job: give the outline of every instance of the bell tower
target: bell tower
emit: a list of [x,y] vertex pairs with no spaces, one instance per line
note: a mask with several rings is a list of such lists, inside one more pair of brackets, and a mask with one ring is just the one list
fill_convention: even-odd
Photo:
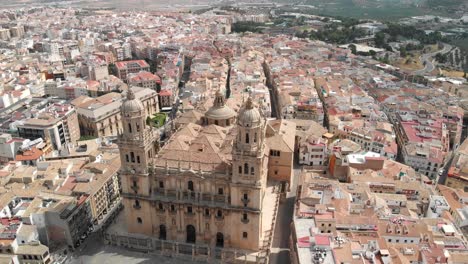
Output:
[[241,183],[257,185],[261,183],[263,177],[262,175],[266,172],[264,166],[264,146],[266,123],[265,119],[254,105],[250,97],[241,109],[237,121],[237,125],[238,133],[233,148],[233,181]]
[[250,229],[247,241],[242,237],[235,233],[231,234],[234,243],[246,243],[253,248],[257,248],[261,245],[259,239],[262,235],[262,220],[261,215],[263,199],[266,186],[268,157],[265,153],[265,144],[266,120],[260,111],[254,104],[251,98],[249,98],[241,108],[237,120],[237,135],[233,145],[232,156],[231,205],[240,211],[232,212],[233,221],[238,221],[240,227],[244,227],[246,223],[259,228]]
[[159,133],[153,128],[146,125],[146,113],[145,108],[142,103],[136,96],[133,90],[129,88],[126,98],[122,104],[121,109],[121,120],[123,128],[122,132],[118,137],[118,141],[121,163],[121,170],[120,170],[123,200],[127,217],[127,221],[129,232],[152,234],[151,219],[148,219],[150,209],[151,211],[150,199],[152,191],[150,170],[149,168],[158,149],[159,137]]

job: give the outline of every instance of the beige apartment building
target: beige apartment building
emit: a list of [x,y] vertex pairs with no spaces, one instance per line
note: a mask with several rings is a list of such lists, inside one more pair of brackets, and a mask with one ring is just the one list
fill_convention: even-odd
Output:
[[36,117],[27,119],[21,122],[17,127],[19,136],[27,139],[34,140],[41,138],[52,146],[53,150],[60,150],[65,147],[69,143],[75,143],[80,137],[80,131],[76,109],[69,105],[56,105],[46,112],[40,114]]
[[[93,98],[85,96],[80,97],[72,101],[72,103],[77,109],[78,115],[78,119],[80,126],[81,135],[86,136],[104,137],[109,136],[115,136],[123,131],[121,113],[120,109],[122,104],[122,95],[118,93],[112,92],[96,98]],[[144,105],[147,116],[151,116],[159,111],[158,100],[158,95],[156,91],[146,88],[134,87],[129,89],[133,89],[135,95],[142,103]]]
[[[273,223],[275,196],[272,191],[268,177],[270,153],[267,138],[269,133],[287,134],[272,128],[261,111],[254,104],[250,98],[243,105],[235,118],[232,110],[227,106],[223,95],[217,93],[213,106],[207,113],[205,126],[190,123],[180,128],[160,150],[158,143],[159,136],[155,130],[145,124],[145,107],[131,91],[121,108],[123,132],[118,137],[122,165],[121,169],[122,193],[128,232],[142,234],[165,240],[255,251],[260,250]],[[283,156],[289,160],[288,155]]]
[[142,60],[132,60],[130,61],[119,61],[115,63],[115,64],[117,71],[117,77],[119,77],[122,81],[127,82],[128,80],[129,74],[134,73],[138,73],[141,71],[145,71],[149,72],[150,71],[150,67],[148,63],[146,61]]

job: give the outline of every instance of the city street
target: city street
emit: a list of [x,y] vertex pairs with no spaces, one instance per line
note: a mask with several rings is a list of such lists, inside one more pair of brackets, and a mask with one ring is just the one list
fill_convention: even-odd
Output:
[[294,172],[294,177],[293,184],[290,189],[292,189],[287,193],[286,200],[280,203],[278,211],[277,221],[273,239],[271,252],[269,264],[285,264],[290,263],[289,248],[289,238],[291,230],[290,226],[292,219],[294,208],[295,197],[297,188],[297,182],[301,173],[301,169],[299,165],[295,165]]

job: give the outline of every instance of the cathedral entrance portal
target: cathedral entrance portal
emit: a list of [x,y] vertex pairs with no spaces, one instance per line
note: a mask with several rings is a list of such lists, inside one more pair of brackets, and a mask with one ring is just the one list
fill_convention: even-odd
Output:
[[194,226],[192,225],[188,225],[186,229],[187,234],[186,241],[188,243],[195,243],[196,241],[196,231]]
[[216,238],[216,247],[224,247],[224,235],[221,233],[217,233]]

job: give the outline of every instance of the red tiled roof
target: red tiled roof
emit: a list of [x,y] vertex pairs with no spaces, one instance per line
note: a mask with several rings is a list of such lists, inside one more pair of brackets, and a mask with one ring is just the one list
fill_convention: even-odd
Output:
[[19,161],[27,161],[36,160],[40,158],[43,155],[43,151],[36,148],[37,147],[32,147],[31,150],[24,151],[22,154],[17,154],[16,156],[16,160]]

